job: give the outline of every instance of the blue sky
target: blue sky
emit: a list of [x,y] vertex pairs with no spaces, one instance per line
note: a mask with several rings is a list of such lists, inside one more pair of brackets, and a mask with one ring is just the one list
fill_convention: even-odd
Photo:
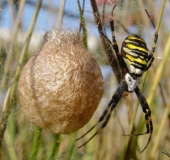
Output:
[[[78,20],[79,13],[77,3],[75,0],[67,0],[65,4],[65,12],[66,14],[63,19],[63,28],[72,29],[78,29],[79,25],[79,18]],[[56,10],[56,14],[53,14],[44,9],[41,9],[39,13],[38,19],[36,24],[35,31],[44,32],[51,29],[55,27],[57,22],[57,12]],[[2,17],[2,18],[0,21],[0,26],[3,27],[8,28],[12,28],[12,22],[10,10],[9,6],[5,6],[5,8],[1,9],[0,10]],[[24,9],[23,16],[22,14],[22,19],[24,27],[24,29],[28,29],[31,20],[34,13],[35,8],[32,6],[28,4],[27,4]],[[86,1],[85,6],[86,8],[85,17],[91,16],[92,17],[91,11],[91,7],[89,1]],[[52,7],[57,8],[59,8],[59,0],[53,2],[55,6]],[[43,0],[43,5],[48,5],[49,1],[50,0]]]
[[[41,9],[39,13],[38,19],[35,27],[34,32],[39,32],[43,34],[47,31],[53,28],[55,28],[57,21],[57,10],[59,7],[60,0],[43,0],[43,5],[48,5],[51,1],[54,5],[53,6],[56,10],[55,14],[53,14],[45,9]],[[77,2],[76,0],[66,0],[65,7],[65,15],[64,15],[62,28],[65,29],[78,30],[79,24],[79,14]],[[91,1],[87,0],[85,2],[85,10],[84,14],[86,19],[86,23],[88,31],[88,34],[93,35],[98,35],[98,32],[95,25],[91,23],[88,23],[88,21],[92,21],[94,20],[91,7],[90,2]],[[11,29],[13,28],[12,24],[11,13],[8,5],[4,7],[6,8],[0,9],[0,14],[2,17],[2,19],[0,19],[0,27],[3,27]],[[27,4],[24,9],[24,11],[22,17],[23,25],[25,30],[27,30],[30,24],[33,15],[35,10],[35,7],[31,6],[32,5]],[[149,35],[152,30],[152,34],[154,30],[153,28],[147,29],[142,23],[141,26],[136,27],[132,26],[129,28],[131,33],[134,33],[136,29],[138,30],[142,26],[141,30],[143,31],[142,35],[145,40],[149,43],[150,43],[150,39]],[[170,4],[168,0],[166,6],[166,11],[163,18],[167,20],[167,15],[169,18],[170,10],[168,12],[168,7],[170,9]],[[111,37],[110,30],[108,27],[108,35],[110,39]],[[162,1],[158,0],[158,4],[157,5],[159,9],[161,3],[161,2]],[[132,0],[133,3],[137,3],[136,0]],[[148,3],[155,1],[153,0],[149,0]],[[81,5],[83,1],[84,0],[80,0]],[[115,12],[118,12],[118,9],[116,9]],[[122,41],[124,37],[123,38],[119,40]],[[36,0],[31,1],[36,2]],[[131,10],[133,8],[130,8],[130,12]],[[169,27],[168,28],[166,27],[167,31]],[[146,8],[149,9],[150,12],[150,8]],[[118,33],[117,31],[116,34]]]

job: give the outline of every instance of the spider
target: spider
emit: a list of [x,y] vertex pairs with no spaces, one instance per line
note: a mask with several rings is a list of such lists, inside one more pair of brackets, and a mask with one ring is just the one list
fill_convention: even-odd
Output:
[[[142,153],[147,147],[151,139],[152,134],[153,130],[153,126],[151,116],[151,111],[147,102],[144,96],[137,85],[138,76],[139,77],[141,77],[145,71],[147,71],[151,66],[154,59],[153,55],[155,51],[156,45],[158,38],[158,34],[156,31],[154,34],[154,42],[151,48],[151,52],[149,49],[148,51],[147,45],[144,40],[139,35],[133,34],[132,34],[125,38],[122,44],[121,50],[121,54],[119,51],[119,48],[117,44],[114,32],[114,27],[113,12],[116,6],[117,5],[115,5],[112,10],[111,15],[110,26],[112,34],[112,43],[102,32],[102,34],[106,39],[108,42],[112,47],[116,54],[119,66],[121,70],[122,75],[121,82],[120,82],[118,87],[107,106],[99,119],[95,125],[80,137],[75,140],[78,140],[82,138],[86,135],[93,129],[97,126],[99,125],[99,126],[96,132],[85,142],[80,146],[77,148],[80,148],[86,144],[100,132],[107,124],[110,118],[112,112],[114,108],[115,108],[119,101],[125,91],[130,93],[135,92],[138,98],[145,116],[146,124],[146,131],[147,132],[133,135],[124,135],[127,136],[136,136],[140,135],[149,134],[149,138],[147,143],[146,145],[141,152]],[[145,8],[146,13],[150,20],[155,30],[155,26],[148,13],[146,9]]]

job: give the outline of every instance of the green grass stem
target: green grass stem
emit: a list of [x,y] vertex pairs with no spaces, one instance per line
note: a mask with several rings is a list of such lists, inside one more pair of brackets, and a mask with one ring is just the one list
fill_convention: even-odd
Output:
[[18,159],[15,146],[14,143],[11,133],[10,134],[9,129],[6,129],[5,136],[4,134],[6,145],[8,150],[8,154],[11,159],[14,160],[18,160]]
[[81,8],[79,0],[77,0],[79,10],[80,18],[80,27],[84,28],[83,29],[83,41],[86,48],[87,49],[88,48],[87,39],[87,32],[85,20],[83,14],[83,10]]
[[70,144],[69,151],[68,150],[69,154],[67,158],[67,160],[71,160],[72,155],[74,150],[74,147],[76,142],[77,132],[75,132],[74,134],[73,132],[72,140]]
[[49,157],[50,160],[56,160],[59,158],[56,158],[56,156],[58,153],[58,151],[60,143],[59,140],[60,142],[60,135],[59,134],[55,134],[54,137],[51,150],[51,153]]
[[31,146],[30,153],[28,159],[29,160],[36,160],[37,154],[40,146],[41,140],[41,136],[42,128],[41,128],[37,126],[35,126],[33,134],[33,141]]

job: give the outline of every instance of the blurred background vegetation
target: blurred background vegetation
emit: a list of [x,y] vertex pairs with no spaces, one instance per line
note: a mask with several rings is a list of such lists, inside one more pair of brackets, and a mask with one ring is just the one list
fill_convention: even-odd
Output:
[[[74,140],[95,124],[117,87],[118,83],[116,78],[110,66],[106,55],[107,49],[103,50],[94,17],[90,1],[86,0],[73,0],[69,1],[61,0],[54,1],[54,0],[45,1],[41,0],[34,1],[28,0],[1,0],[0,6],[0,87],[0,159],[5,160],[45,159],[74,160],[84,159],[87,160],[115,160],[119,159],[130,160],[165,160],[170,158],[161,152],[164,151],[170,152],[170,81],[169,83],[170,72],[168,68],[170,62],[169,58],[170,50],[170,29],[169,25],[170,5],[170,1],[167,0],[164,10],[159,31],[159,37],[155,55],[155,61],[150,69],[140,80],[140,86],[149,104],[152,111],[152,118],[154,129],[152,139],[146,150],[142,154],[140,152],[148,141],[148,135],[133,137],[133,138],[122,136],[122,134],[129,134],[145,132],[145,118],[135,94],[131,94],[124,96],[116,108],[106,128],[85,146],[80,149],[76,148],[83,143],[92,133],[77,142]],[[85,36],[86,46],[92,55],[100,65],[104,79],[105,85],[105,92],[98,108],[94,115],[88,124],[77,132],[69,135],[57,135],[33,125],[28,121],[23,112],[18,98],[17,89],[17,84],[22,67],[29,59],[33,55],[39,50],[43,43],[43,36],[45,32],[54,28],[81,31]],[[106,2],[103,0],[96,0],[99,11],[103,29],[106,35],[111,39],[111,34],[109,26],[109,17],[113,6],[117,3],[117,6],[114,12],[115,28],[117,41],[120,49],[123,39],[130,33],[135,33],[143,37],[150,48],[154,30],[144,10],[146,8],[155,24],[157,23],[160,14],[161,6],[163,1],[157,0],[144,0],[140,1],[134,0],[109,0]]]

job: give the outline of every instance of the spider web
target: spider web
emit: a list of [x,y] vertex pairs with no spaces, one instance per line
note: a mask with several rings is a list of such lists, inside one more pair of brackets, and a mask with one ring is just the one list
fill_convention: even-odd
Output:
[[[37,159],[48,159],[50,154],[51,154],[53,145],[59,146],[56,150],[55,158],[60,157],[57,159],[85,159],[93,156],[90,156],[93,146],[86,151],[82,150],[78,151],[76,147],[73,150],[75,138],[77,133],[74,133],[70,135],[60,135],[58,136],[48,131],[41,129],[30,123],[23,113],[17,94],[13,99],[13,106],[10,111],[6,131],[4,135],[4,140],[2,144],[1,155],[2,159],[31,159],[30,153],[37,153]],[[124,38],[129,34],[123,29],[122,25],[131,33],[139,34],[144,38],[149,47],[150,47],[151,38],[154,32],[154,28],[152,27],[149,19],[144,11],[145,7],[155,22],[156,21],[161,2],[158,0],[150,0],[143,3],[136,0],[127,0],[122,2],[118,1],[116,8],[114,11],[115,27],[115,32],[119,48]],[[112,75],[112,69],[108,66],[107,57],[101,53],[99,37],[94,20],[90,4],[90,2],[86,0],[84,14],[88,36],[88,42],[89,50],[91,50],[93,57],[102,64],[101,68],[105,83],[105,91],[104,96],[100,103],[100,106],[104,106],[109,100],[113,91],[109,89],[116,81]],[[60,7],[59,1],[50,1],[44,0],[34,31],[30,44],[27,56],[27,60],[40,49],[43,41],[43,36],[45,32],[56,27],[57,21],[57,14]],[[6,0],[0,2],[0,48],[1,46],[0,55],[0,78],[2,81],[6,59],[8,55],[11,39],[11,35],[14,25],[13,18],[15,19],[15,14],[17,11],[17,5],[15,4],[11,7]],[[34,13],[36,1],[27,1],[21,19],[21,27],[18,33],[18,38],[16,42],[15,55],[10,64],[10,71],[7,76],[7,80],[8,84],[5,88],[1,88],[0,100],[1,112],[2,114],[2,108],[7,91],[13,79],[24,40],[32,19]],[[66,1],[64,15],[62,21],[62,29],[78,30],[79,26],[79,13],[76,1],[74,0]],[[123,117],[119,123],[117,119],[111,119],[110,124],[114,124],[114,129],[117,128],[117,134],[113,129],[112,125],[109,125],[107,130],[104,133],[108,131],[116,137],[114,143],[115,151],[112,156],[116,156],[117,151],[123,146],[119,143],[122,141],[120,124],[122,124],[125,131],[128,127],[128,123],[123,123],[127,118],[127,113],[121,110],[117,110],[118,117]],[[111,39],[111,34],[109,24],[109,19],[110,13],[116,1],[107,1],[105,8],[105,18],[103,24],[105,28],[107,36]],[[91,123],[86,126],[81,132],[85,131],[96,122],[104,107],[100,107],[95,113]],[[100,14],[102,15],[104,2],[99,7]],[[35,147],[32,145],[36,139],[38,143]],[[162,55],[157,55],[156,51],[156,55],[161,61]],[[104,152],[107,150],[103,149],[101,150]],[[14,15],[10,12],[13,10]],[[158,51],[162,49],[158,47]],[[100,135],[97,139],[101,139]],[[72,158],[68,158],[71,154]],[[96,150],[101,148],[99,146]],[[116,89],[116,85],[114,89]]]

